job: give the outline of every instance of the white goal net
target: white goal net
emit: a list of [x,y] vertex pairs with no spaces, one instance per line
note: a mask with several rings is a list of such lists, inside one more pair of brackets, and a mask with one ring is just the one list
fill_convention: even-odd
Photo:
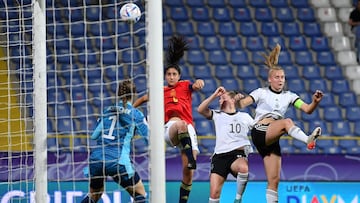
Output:
[[[34,6],[37,2],[33,0],[0,0],[0,7],[0,153],[0,202],[35,202],[35,192],[36,146],[34,142],[37,129],[42,127],[35,124],[35,113],[34,102],[39,101],[46,101],[47,143],[47,184],[48,202],[62,203],[80,202],[88,191],[88,180],[83,173],[83,168],[87,166],[90,149],[96,144],[88,138],[104,108],[116,102],[118,82],[128,78],[133,80],[137,89],[137,97],[147,93],[148,89],[147,83],[148,79],[146,59],[145,33],[145,2],[139,1],[134,2],[142,9],[142,16],[138,23],[130,24],[120,20],[119,10],[123,4],[130,1],[94,0],[45,0],[46,7],[46,44],[46,94],[34,96],[36,61],[34,47],[36,47],[34,36]],[[147,147],[142,139],[135,139],[133,143],[133,159],[138,173],[145,183],[145,187],[148,191],[149,172]],[[105,191],[101,202],[130,202],[130,198],[123,189],[109,179],[105,185]],[[142,106],[143,113],[147,116],[147,109]]]

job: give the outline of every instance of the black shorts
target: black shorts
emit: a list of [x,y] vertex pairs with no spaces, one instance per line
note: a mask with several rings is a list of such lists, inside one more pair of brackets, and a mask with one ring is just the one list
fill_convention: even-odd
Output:
[[231,164],[237,159],[243,157],[243,158],[247,158],[244,151],[242,150],[234,150],[229,152],[220,154],[214,154],[211,159],[211,173],[215,173],[225,178],[225,180],[230,172],[234,177],[236,177],[237,174],[232,174],[231,168]]
[[266,134],[266,130],[269,125],[270,124],[256,124],[252,130],[251,131],[251,135],[253,144],[254,144],[262,158],[271,154],[271,153],[281,156],[281,151],[280,147],[279,140],[278,140],[270,145],[266,145],[265,138]]

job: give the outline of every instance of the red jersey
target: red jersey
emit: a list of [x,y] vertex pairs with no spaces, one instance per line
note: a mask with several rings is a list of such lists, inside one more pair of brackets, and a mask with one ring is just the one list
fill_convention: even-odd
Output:
[[164,109],[165,115],[165,123],[166,123],[173,117],[178,117],[185,121],[189,124],[193,124],[192,107],[192,92],[191,85],[190,81],[187,80],[178,81],[176,85],[171,87],[167,86],[164,87],[164,101],[165,111]]

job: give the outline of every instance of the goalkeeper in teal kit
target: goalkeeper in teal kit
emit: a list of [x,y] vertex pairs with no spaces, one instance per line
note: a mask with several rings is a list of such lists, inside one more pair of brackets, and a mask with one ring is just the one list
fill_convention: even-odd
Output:
[[90,139],[97,140],[97,144],[91,151],[89,161],[90,193],[83,199],[81,203],[95,203],[100,199],[104,189],[104,182],[107,176],[112,177],[114,181],[127,190],[127,191],[133,198],[135,203],[142,203],[146,202],[146,194],[144,186],[138,174],[135,170],[130,157],[131,141],[136,133],[147,138],[148,132],[148,127],[146,121],[142,112],[132,106],[131,102],[132,96],[136,91],[133,83],[129,80],[125,80],[119,84],[118,96],[119,100],[116,105],[110,106],[104,110],[103,115],[99,119],[96,127]]

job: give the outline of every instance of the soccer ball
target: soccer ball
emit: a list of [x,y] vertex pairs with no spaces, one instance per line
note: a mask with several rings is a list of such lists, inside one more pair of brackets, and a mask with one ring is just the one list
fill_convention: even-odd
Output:
[[134,23],[138,21],[141,17],[141,11],[139,7],[136,4],[132,3],[128,3],[124,5],[123,5],[120,10],[120,15],[122,20]]

